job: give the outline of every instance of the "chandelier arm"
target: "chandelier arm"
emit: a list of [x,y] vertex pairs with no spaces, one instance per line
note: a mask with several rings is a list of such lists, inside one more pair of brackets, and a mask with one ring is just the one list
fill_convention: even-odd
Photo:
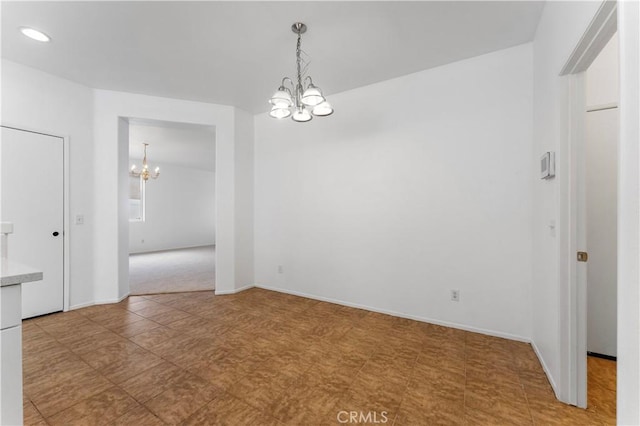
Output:
[[[288,77],[284,77],[282,80],[281,86],[280,86],[279,90],[283,90],[286,91],[293,99],[293,93],[295,90],[295,86],[292,80]],[[290,88],[284,83],[289,82]]]
[[313,82],[311,76],[306,76],[304,80],[305,85],[307,82],[307,80],[309,84],[306,85],[305,89],[310,87],[313,86]]
[[282,80],[281,85],[282,87],[287,88],[285,84],[285,82],[289,82],[292,88],[294,87],[294,84],[291,78],[287,77],[284,77]]

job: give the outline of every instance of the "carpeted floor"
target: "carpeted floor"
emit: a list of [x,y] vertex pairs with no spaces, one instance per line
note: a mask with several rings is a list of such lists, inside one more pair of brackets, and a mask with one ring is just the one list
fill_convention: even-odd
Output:
[[130,294],[136,295],[211,290],[215,289],[215,245],[199,247],[138,254],[130,254],[129,259]]

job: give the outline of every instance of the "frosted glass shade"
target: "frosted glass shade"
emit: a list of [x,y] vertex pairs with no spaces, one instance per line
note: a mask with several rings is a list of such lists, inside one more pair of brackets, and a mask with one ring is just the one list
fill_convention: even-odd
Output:
[[320,104],[325,101],[325,99],[320,89],[312,85],[310,85],[304,92],[301,99],[302,103],[308,106],[315,106]]
[[290,116],[291,112],[289,108],[280,108],[276,106],[274,106],[271,110],[269,114],[271,117],[279,119],[285,118]]
[[331,115],[334,111],[330,103],[326,101],[325,101],[320,104],[314,107],[312,111],[312,114],[316,116],[326,116]]
[[276,91],[269,101],[274,107],[281,108],[290,108],[293,104],[292,98],[289,92],[288,92],[281,87],[278,91]]
[[292,119],[297,122],[306,122],[311,120],[312,116],[306,108],[299,108],[292,114]]

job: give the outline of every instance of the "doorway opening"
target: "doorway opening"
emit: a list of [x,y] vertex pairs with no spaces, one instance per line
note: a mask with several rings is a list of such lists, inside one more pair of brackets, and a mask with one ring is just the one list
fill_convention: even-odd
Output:
[[[129,276],[130,294],[137,295],[210,290],[215,289],[215,131],[213,126],[144,119],[128,118],[129,158]],[[145,146],[146,150],[146,165],[150,176],[145,180],[139,173],[144,170]]]
[[[595,358],[587,356],[589,351],[604,355],[616,346],[616,314],[617,273],[611,275],[611,262],[615,265],[612,270],[617,271],[617,253],[605,247],[615,247],[617,234],[617,209],[617,190],[618,186],[617,165],[621,158],[617,149],[619,121],[611,117],[617,113],[617,101],[619,97],[619,55],[616,34],[618,27],[618,2],[607,1],[602,4],[560,72],[567,83],[569,112],[568,117],[565,171],[566,179],[561,187],[560,208],[566,230],[561,248],[563,255],[560,264],[560,275],[567,278],[567,297],[562,301],[566,310],[567,338],[563,340],[562,354],[567,367],[565,401],[583,408],[592,408],[595,404],[593,398],[601,396],[594,392],[595,386],[590,386],[591,398],[588,398],[588,382],[595,383],[587,372],[595,373],[599,365]],[[612,392],[605,395],[609,409],[601,410],[604,423],[615,422],[615,383],[601,379]],[[603,309],[605,299],[612,302]],[[614,321],[609,320],[613,313]]]
[[587,407],[595,411],[604,423],[616,423],[616,368],[617,346],[617,222],[619,111],[619,78],[618,37],[615,33],[585,72],[585,99],[586,107],[584,147],[585,168],[583,186],[585,218],[586,246],[588,257],[586,276],[587,305],[586,310],[587,358]]

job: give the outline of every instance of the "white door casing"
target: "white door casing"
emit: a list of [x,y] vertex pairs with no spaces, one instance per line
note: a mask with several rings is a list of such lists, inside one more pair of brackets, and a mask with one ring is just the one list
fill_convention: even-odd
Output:
[[560,192],[560,254],[558,258],[559,279],[561,284],[560,305],[561,316],[559,337],[560,341],[561,377],[558,398],[564,402],[583,408],[587,407],[587,269],[586,263],[577,261],[577,251],[585,250],[588,242],[586,228],[585,145],[586,119],[585,78],[584,73],[617,31],[618,2],[608,0],[602,2],[598,10],[560,72],[560,77],[564,76],[566,83],[569,112],[566,122],[566,144],[562,144],[559,149],[561,154],[566,156],[566,181]]
[[23,285],[22,294],[22,307],[23,319],[35,316],[63,310],[64,300],[64,140],[58,137],[3,127],[0,141],[1,175],[1,221],[14,223],[14,233],[9,236],[8,255],[10,259],[24,264],[43,272],[43,280]]

